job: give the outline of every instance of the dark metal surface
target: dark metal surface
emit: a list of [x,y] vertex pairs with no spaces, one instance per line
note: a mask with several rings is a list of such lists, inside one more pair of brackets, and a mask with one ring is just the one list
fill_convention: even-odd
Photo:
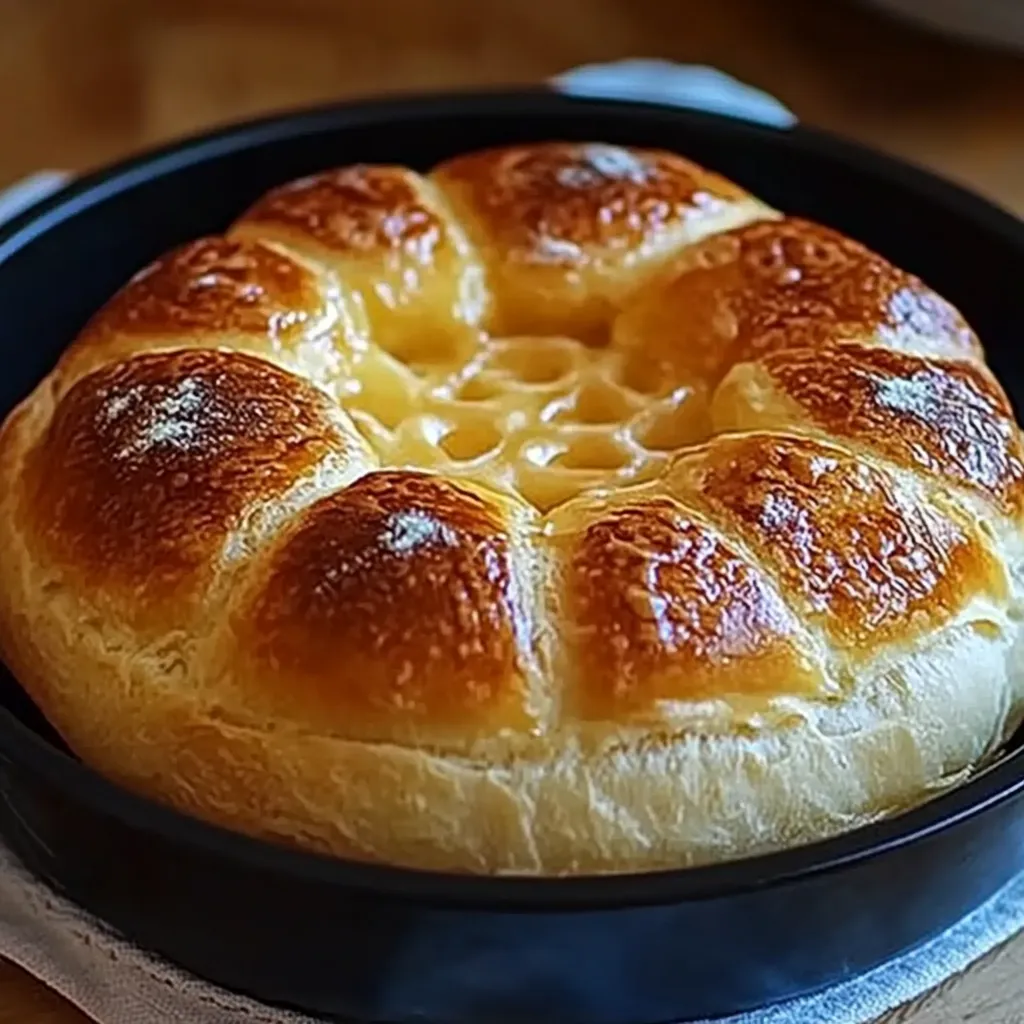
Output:
[[[64,753],[11,678],[0,673],[0,832],[32,869],[142,945],[223,986],[325,1016],[391,1024],[649,1024],[730,1013],[811,991],[872,967],[942,930],[1024,868],[1024,766],[1013,752],[969,783],[908,814],[817,845],[704,869],[619,878],[467,879],[337,862],[267,846],[182,817],[118,791]],[[404,162],[423,168],[452,153],[493,143],[550,138],[590,139],[674,148],[723,172],[785,210],[821,219],[859,238],[925,279],[961,307],[984,339],[993,365],[1016,402],[1024,395],[1024,373],[1017,333],[1024,321],[1024,291],[1017,282],[1024,259],[1024,227],[1007,213],[921,172],[804,128],[780,131],[704,115],[641,105],[573,100],[531,91],[384,101],[305,112],[234,128],[166,149],[85,179],[18,218],[0,236],[0,417],[38,381],[89,314],[144,263],[170,246],[222,227],[269,186],[327,166],[358,160]]]

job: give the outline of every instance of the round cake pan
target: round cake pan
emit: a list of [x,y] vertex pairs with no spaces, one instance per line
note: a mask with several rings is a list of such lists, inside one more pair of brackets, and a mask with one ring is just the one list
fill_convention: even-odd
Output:
[[[935,935],[985,900],[1024,867],[1024,756],[1012,750],[969,782],[908,813],[818,844],[723,865],[648,875],[566,879],[464,878],[333,861],[270,846],[207,826],[122,792],[67,754],[10,677],[0,676],[0,834],[34,872],[140,945],[221,986],[330,1020],[404,1024],[655,1024],[729,1014],[809,992],[861,973]],[[41,378],[89,315],[135,271],[166,248],[222,227],[268,187],[315,170],[354,161],[393,161],[423,168],[457,152],[493,144],[546,139],[595,140],[671,148],[719,170],[786,211],[822,220],[856,237],[923,278],[961,307],[988,347],[991,362],[1017,404],[1024,395],[1024,291],[1017,280],[1024,261],[1024,225],[990,204],[924,172],[804,127],[783,130],[652,105],[570,98],[541,90],[389,99],[294,113],[198,137],[89,176],[20,216],[0,234],[0,417]]]

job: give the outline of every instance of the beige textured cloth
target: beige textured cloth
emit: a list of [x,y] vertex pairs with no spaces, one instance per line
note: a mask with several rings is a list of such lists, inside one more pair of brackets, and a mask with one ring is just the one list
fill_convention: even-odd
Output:
[[0,953],[42,981],[101,1024],[314,1024],[310,1018],[270,1009],[252,1001],[219,990],[145,954],[60,897],[29,874],[11,853],[0,845]]

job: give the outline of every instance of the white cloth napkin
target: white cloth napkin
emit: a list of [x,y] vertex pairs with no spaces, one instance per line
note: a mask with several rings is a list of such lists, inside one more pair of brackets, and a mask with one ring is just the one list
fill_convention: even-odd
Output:
[[[32,876],[0,846],[0,952],[57,991],[101,1024],[313,1024],[309,1018],[264,1007],[206,984],[133,947],[96,920],[57,896]],[[1013,882],[978,910],[931,943],[867,975],[813,996],[711,1024],[864,1024],[939,985],[1024,928],[1024,877]],[[661,61],[638,60],[579,68],[554,79],[555,88],[571,94],[638,99],[704,109],[782,127],[794,125],[794,115],[771,97],[713,69],[676,65]],[[0,197],[0,219],[6,218],[61,186],[66,177],[59,172],[45,172],[17,185],[13,191]]]

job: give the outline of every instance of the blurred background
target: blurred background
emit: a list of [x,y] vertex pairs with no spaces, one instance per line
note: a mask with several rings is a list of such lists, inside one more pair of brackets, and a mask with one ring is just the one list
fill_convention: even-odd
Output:
[[[86,169],[144,146],[204,127],[280,108],[387,91],[536,81],[580,63],[641,56],[711,64],[776,95],[801,118],[931,166],[1024,214],[1024,58],[1008,43],[1024,39],[1024,0],[0,0],[0,187],[40,167]],[[951,30],[997,40],[995,46],[968,41]],[[913,19],[921,15],[946,31],[932,31]]]

